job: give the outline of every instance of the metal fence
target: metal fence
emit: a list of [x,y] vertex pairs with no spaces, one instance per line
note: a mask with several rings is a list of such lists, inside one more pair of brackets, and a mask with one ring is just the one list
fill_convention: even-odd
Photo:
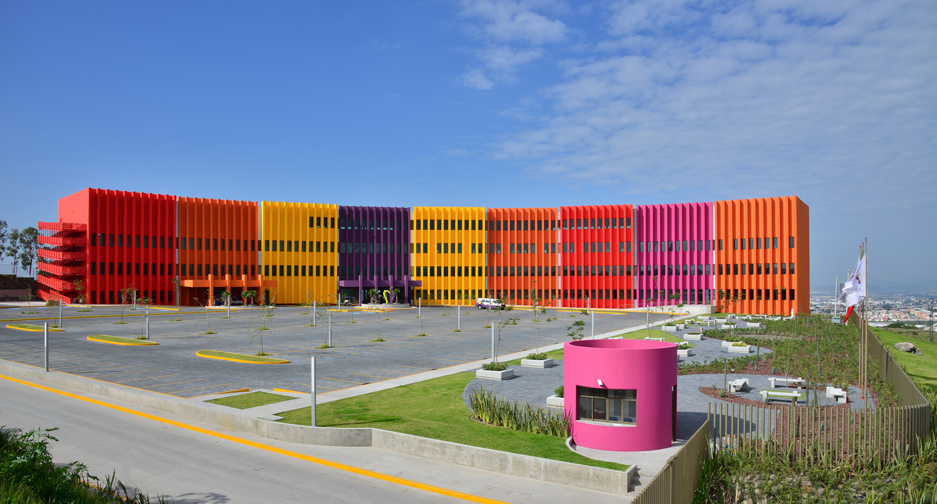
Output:
[[704,464],[710,457],[710,422],[708,419],[687,442],[684,446],[665,463],[664,467],[634,499],[632,504],[689,504],[693,502],[694,493]]
[[893,385],[902,406],[916,406],[929,404],[925,396],[917,387],[907,374],[898,364],[880,341],[876,337],[867,324],[860,324],[867,332],[867,347],[870,360],[877,364],[884,380]]
[[917,453],[918,441],[926,439],[929,426],[930,406],[925,405],[878,408],[874,410],[852,410],[847,407],[817,408],[809,407],[782,407],[747,405],[728,403],[710,404],[709,417],[712,427],[713,450],[750,451],[756,453],[767,451],[782,455],[791,461],[800,459],[837,461],[845,459],[886,460],[896,453],[911,455]]

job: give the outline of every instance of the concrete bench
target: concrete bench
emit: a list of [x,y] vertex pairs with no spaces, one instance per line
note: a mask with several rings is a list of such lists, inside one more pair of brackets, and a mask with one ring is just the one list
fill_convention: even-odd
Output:
[[702,333],[688,333],[683,335],[683,339],[686,340],[700,341],[704,339]]
[[721,346],[722,348],[726,348],[730,347],[735,343],[737,342],[733,341],[730,341],[724,340],[723,342],[722,340]]
[[729,382],[730,392],[734,393],[737,392],[742,392],[750,390],[749,379],[747,378],[741,378]]
[[662,329],[667,332],[676,332],[683,329],[682,324],[678,324],[680,325],[672,326],[662,326]]
[[793,405],[800,399],[800,393],[795,391],[771,390],[762,390],[760,393],[762,400],[767,402],[770,398],[790,399]]
[[657,338],[649,337],[645,337],[644,340],[665,341],[663,340],[665,339],[661,337]]
[[830,398],[835,400],[835,402],[843,404],[847,402],[847,392],[842,389],[836,387],[828,386],[826,388],[826,397]]
[[799,388],[803,388],[806,384],[804,379],[800,378],[786,378],[770,377],[769,380],[771,388],[775,388],[779,385],[788,386],[786,387],[795,386]]

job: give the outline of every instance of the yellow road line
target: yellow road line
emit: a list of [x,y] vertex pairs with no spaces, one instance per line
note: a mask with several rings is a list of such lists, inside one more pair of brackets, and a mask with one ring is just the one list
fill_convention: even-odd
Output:
[[411,366],[401,365],[395,364],[395,366],[423,370],[423,371],[427,371],[431,369],[429,368],[421,367],[417,367]]
[[372,378],[377,378],[382,380],[386,380],[390,378],[388,377],[372,375],[357,373],[349,372],[348,374],[367,377]]
[[[326,386],[317,384],[317,389],[321,388],[330,389],[333,391],[337,390],[341,390],[333,387]],[[307,388],[309,388],[311,384],[305,383],[294,382],[294,384],[301,385]]]
[[147,377],[139,378],[117,382],[115,383],[122,384],[136,381],[162,378],[164,377],[179,376],[180,374],[176,373],[178,374],[160,375],[153,377]]
[[319,378],[330,380],[343,382],[348,383],[353,383],[357,385],[363,385],[363,382],[360,382],[345,380],[338,379],[326,377],[321,377]]
[[[194,388],[188,389],[169,392],[168,393],[173,395],[185,392],[204,389],[208,388],[229,386],[233,384],[233,382],[217,385],[212,385]],[[248,389],[241,389],[240,391],[244,392],[249,391]],[[233,391],[226,392],[218,392],[223,393],[235,392]]]
[[190,382],[195,381],[200,381],[205,379],[203,378],[198,378],[200,379],[195,379],[185,380],[179,381],[153,385],[153,387],[160,387],[182,383]]
[[426,491],[459,499],[482,504],[506,504],[501,501],[486,498],[384,474],[288,450],[191,425],[98,400],[6,376],[0,375],[4,379],[20,384],[111,409],[150,420],[250,447],[352,473],[359,475]]

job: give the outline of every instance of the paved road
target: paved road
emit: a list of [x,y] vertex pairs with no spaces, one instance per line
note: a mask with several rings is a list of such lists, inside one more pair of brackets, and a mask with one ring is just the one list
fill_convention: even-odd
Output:
[[[162,494],[178,503],[337,502],[388,502],[392,503],[484,501],[488,499],[506,502],[578,502],[603,503],[622,502],[622,497],[586,491],[538,481],[510,477],[372,448],[342,448],[301,445],[242,435],[225,437],[199,432],[17,383],[0,377],[0,425],[27,429],[59,427],[55,435],[60,441],[52,445],[56,462],[83,461],[92,473],[101,476],[115,472],[118,479],[151,495]],[[292,456],[288,453],[319,458],[436,487],[434,492],[347,471]],[[184,423],[165,414],[105,399],[109,403]],[[462,497],[447,495],[446,491],[463,493]],[[210,430],[211,426],[195,426]]]

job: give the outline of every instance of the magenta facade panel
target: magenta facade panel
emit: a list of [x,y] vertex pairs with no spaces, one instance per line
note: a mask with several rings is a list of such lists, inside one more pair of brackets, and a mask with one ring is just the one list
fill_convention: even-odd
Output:
[[683,203],[685,204],[641,205],[635,207],[635,307],[686,304],[711,304],[713,299],[714,264],[713,239],[713,203]]

